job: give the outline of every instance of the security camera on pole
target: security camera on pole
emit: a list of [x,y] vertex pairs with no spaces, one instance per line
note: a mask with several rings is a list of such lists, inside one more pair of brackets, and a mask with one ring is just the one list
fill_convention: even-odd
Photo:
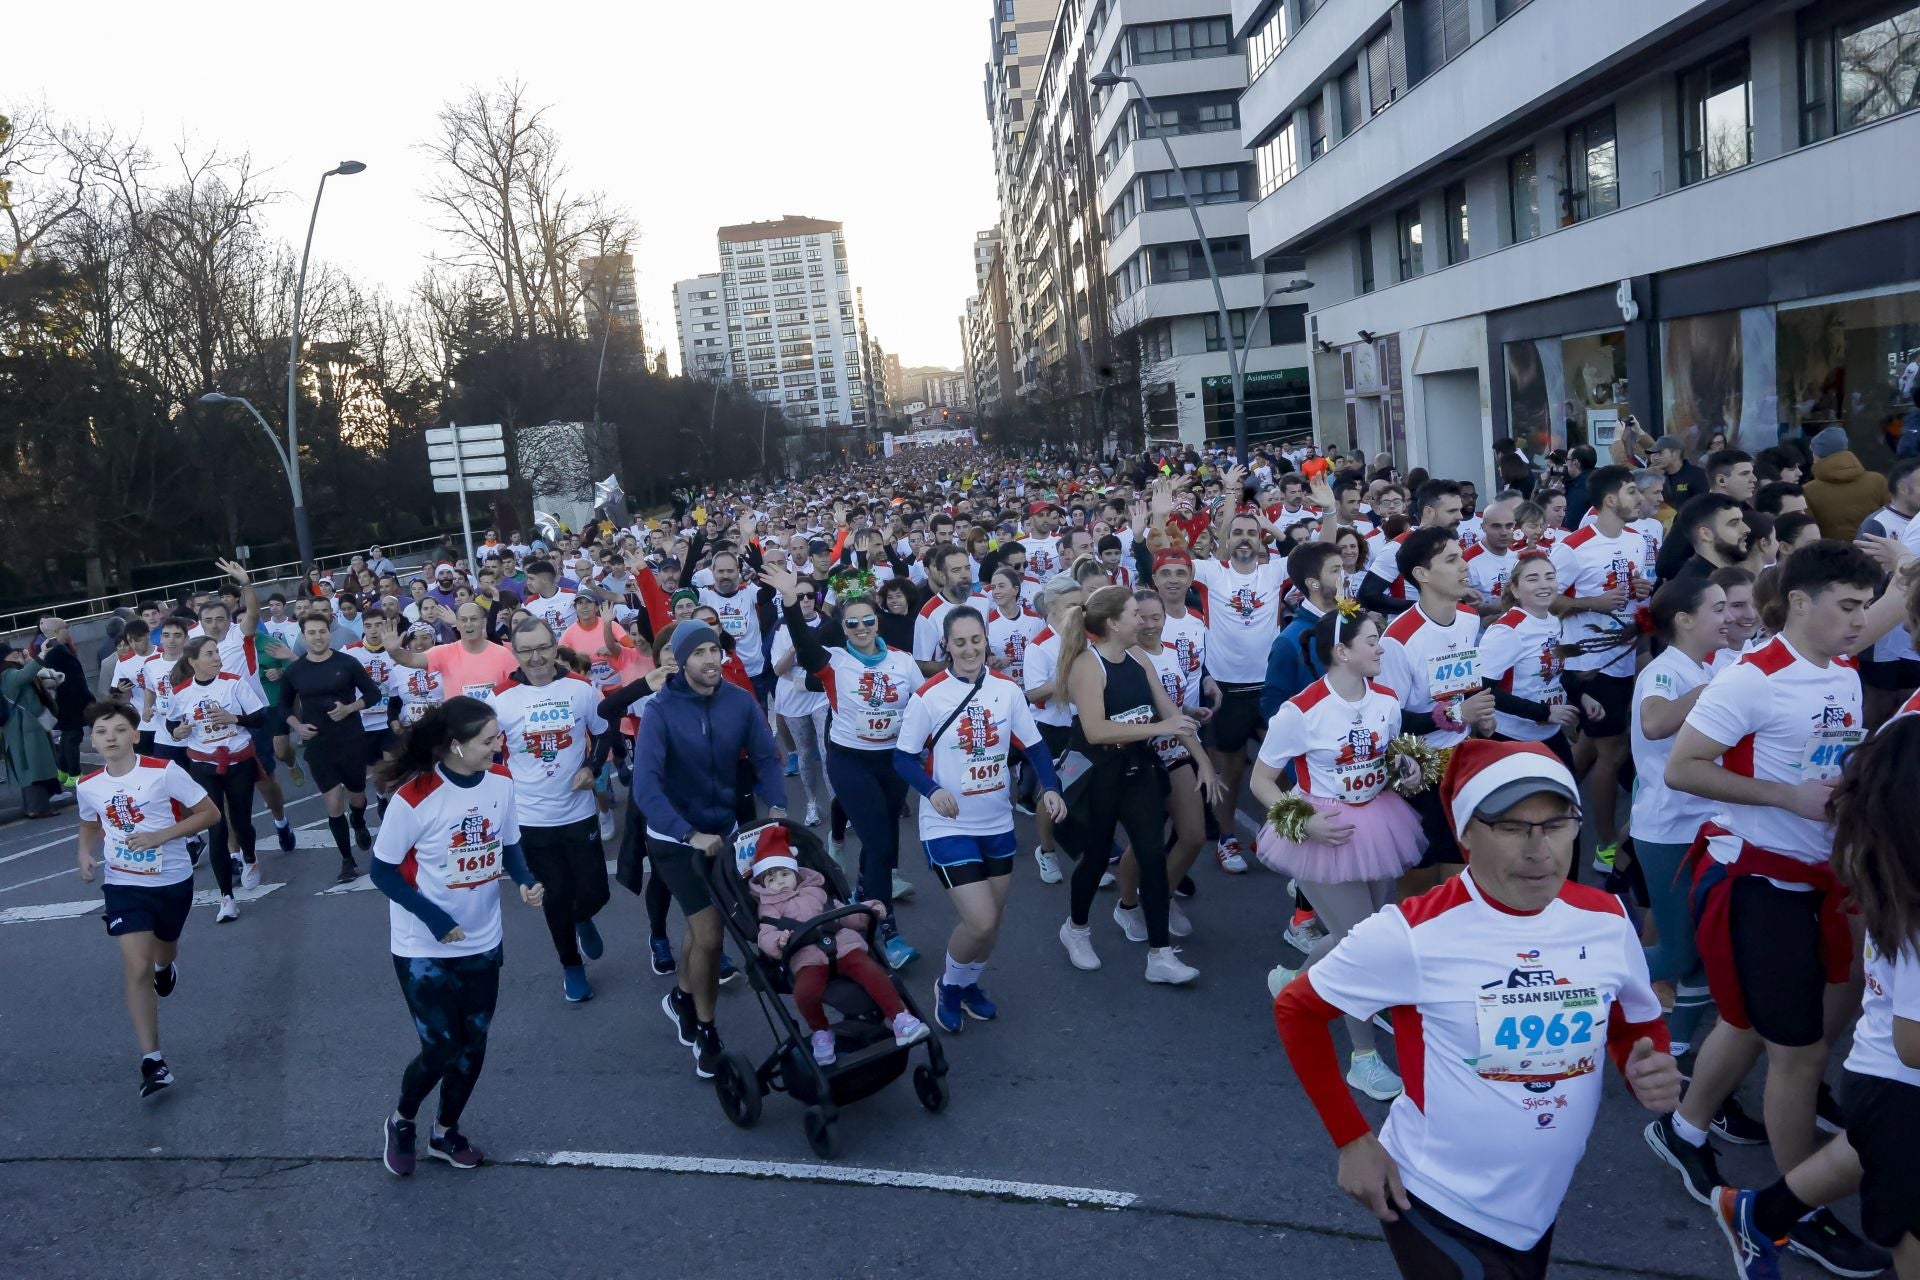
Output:
[[475,564],[467,494],[477,492],[501,491],[508,488],[502,427],[498,424],[430,428],[426,433],[431,474],[435,493],[459,493],[468,567],[473,568]]

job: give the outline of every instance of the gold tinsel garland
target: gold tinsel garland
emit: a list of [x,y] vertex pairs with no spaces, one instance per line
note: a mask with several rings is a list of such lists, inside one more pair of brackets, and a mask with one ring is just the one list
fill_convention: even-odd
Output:
[[[1415,734],[1403,733],[1388,743],[1386,756],[1390,769],[1396,769],[1400,758],[1411,758],[1419,766],[1419,773],[1408,787],[1395,783],[1395,789],[1404,795],[1412,795],[1438,783],[1445,772],[1453,749],[1432,747]],[[1305,842],[1307,824],[1319,811],[1307,797],[1297,792],[1289,792],[1276,801],[1267,812],[1267,825],[1281,838],[1294,843]]]

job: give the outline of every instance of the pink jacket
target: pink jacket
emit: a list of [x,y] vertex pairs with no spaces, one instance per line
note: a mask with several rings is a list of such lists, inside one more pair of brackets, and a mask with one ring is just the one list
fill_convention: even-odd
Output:
[[[795,888],[783,894],[767,892],[757,885],[750,886],[761,918],[757,942],[764,953],[776,959],[782,954],[776,939],[782,931],[798,931],[794,927],[770,923],[766,917],[782,917],[803,923],[839,905],[830,898],[822,874],[802,867]],[[866,923],[867,916],[850,916],[845,918],[835,934],[835,946],[840,954],[868,949],[865,939],[849,925]],[[827,963],[827,955],[817,946],[809,944],[796,953],[789,965],[790,970]]]

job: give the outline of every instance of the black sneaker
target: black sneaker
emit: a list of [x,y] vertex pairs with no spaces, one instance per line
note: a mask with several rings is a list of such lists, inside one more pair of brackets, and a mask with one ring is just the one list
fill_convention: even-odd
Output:
[[373,845],[373,837],[366,824],[364,817],[360,817],[357,821],[353,821],[351,825],[355,842],[359,850],[363,852],[370,851]]
[[1846,1277],[1875,1277],[1892,1265],[1892,1255],[1857,1235],[1834,1216],[1831,1210],[1823,1207],[1793,1225],[1788,1232],[1788,1249],[1813,1261],[1834,1275]]
[[397,1119],[390,1115],[384,1126],[384,1140],[383,1163],[390,1173],[402,1177],[412,1175],[416,1166],[416,1122]]
[[1680,1174],[1684,1188],[1690,1196],[1703,1205],[1711,1206],[1713,1191],[1724,1182],[1717,1167],[1717,1160],[1710,1141],[1697,1148],[1680,1137],[1674,1129],[1672,1115],[1659,1117],[1644,1129],[1645,1140],[1656,1155]]
[[1196,887],[1190,875],[1183,877],[1174,890],[1176,896],[1183,899],[1192,899],[1195,895]]
[[1709,1127],[1711,1132],[1730,1144],[1739,1145],[1764,1145],[1769,1139],[1763,1122],[1757,1120],[1744,1111],[1736,1096],[1730,1096],[1715,1116]]
[[295,836],[290,826],[276,826],[276,836],[279,847],[283,852],[292,852],[295,847]]
[[1824,1081],[1819,1085],[1816,1103],[1816,1127],[1827,1133],[1837,1135],[1846,1131],[1842,1110],[1829,1085]]
[[155,970],[153,974],[153,983],[157,997],[163,998],[169,996],[177,986],[177,964],[171,961],[164,970]]
[[163,1059],[143,1058],[141,1062],[141,1081],[139,1093],[142,1098],[148,1097],[172,1085],[174,1081],[171,1071]]
[[357,879],[360,875],[356,862],[350,855],[343,859],[340,870],[336,878],[338,883],[349,883]]
[[201,836],[194,836],[188,840],[186,847],[190,857],[190,865],[197,868],[206,847],[206,839]]
[[685,1047],[694,1047],[697,1022],[691,997],[676,987],[663,996],[661,1004],[662,1011],[674,1022],[679,1043]]
[[702,1024],[695,1027],[693,1050],[695,1060],[696,1074],[700,1079],[712,1079],[716,1073],[723,1051],[723,1047],[716,1028],[711,1024]]

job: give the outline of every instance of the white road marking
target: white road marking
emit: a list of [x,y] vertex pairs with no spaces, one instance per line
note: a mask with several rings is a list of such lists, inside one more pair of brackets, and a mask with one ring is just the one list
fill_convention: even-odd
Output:
[[[0,910],[0,925],[70,918],[99,913],[103,904],[102,899],[97,897],[79,901],[11,908]],[[285,886],[283,883],[271,883],[251,889],[241,888],[236,890],[233,896],[238,903],[255,901]],[[195,906],[215,906],[221,901],[216,890],[196,892],[192,901]]]
[[678,1156],[641,1153],[608,1153],[564,1151],[550,1154],[543,1163],[551,1167],[584,1167],[830,1182],[957,1192],[1036,1202],[1124,1209],[1136,1203],[1139,1197],[1131,1192],[886,1169]]

